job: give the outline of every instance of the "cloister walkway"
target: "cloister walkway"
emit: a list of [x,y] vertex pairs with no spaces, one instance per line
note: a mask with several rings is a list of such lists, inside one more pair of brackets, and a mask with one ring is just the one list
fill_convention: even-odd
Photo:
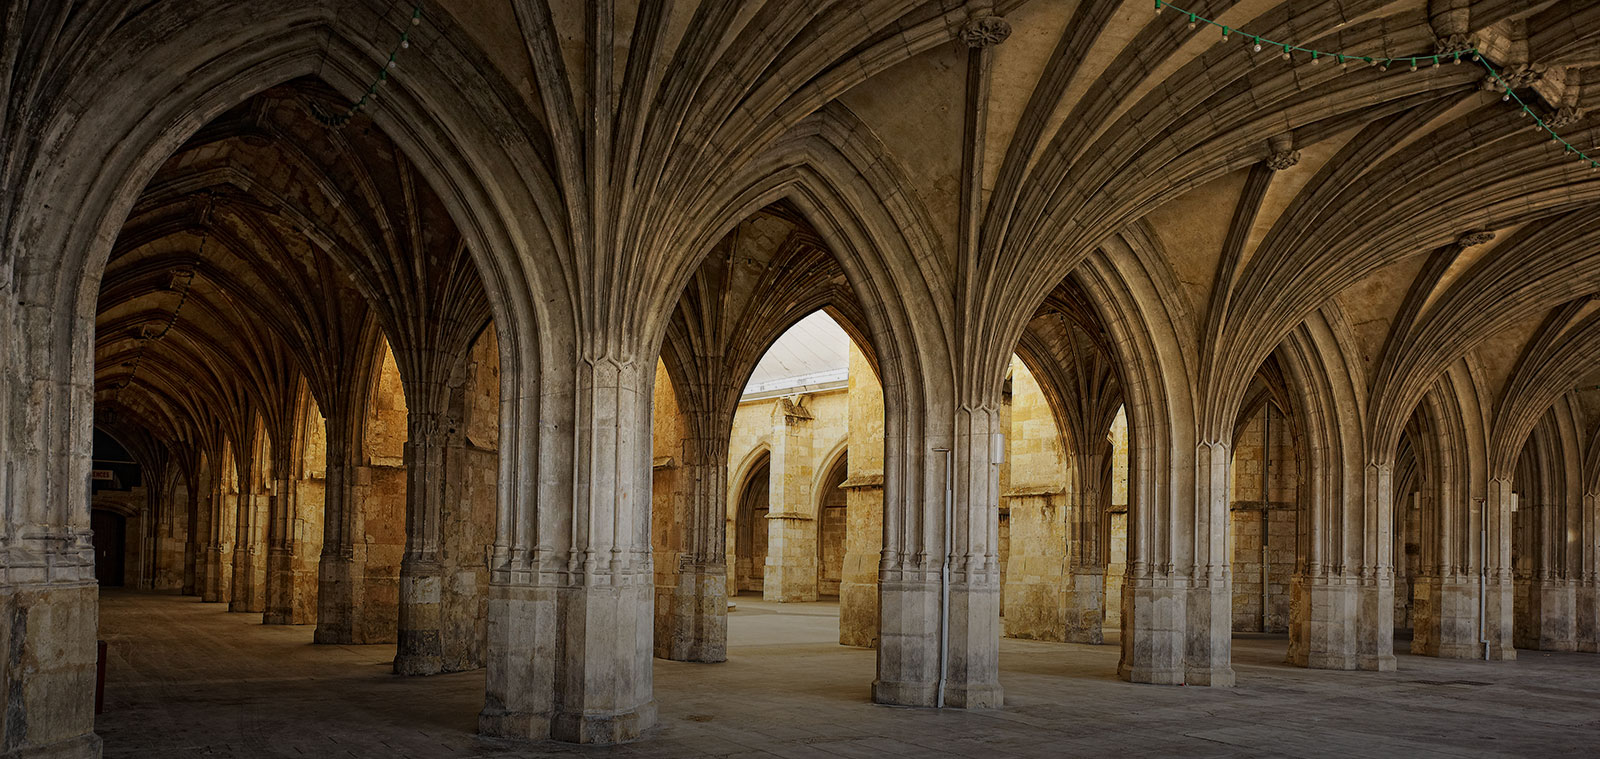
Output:
[[482,671],[403,679],[390,673],[394,646],[311,645],[312,627],[262,626],[257,615],[227,613],[224,606],[173,595],[107,589],[101,596],[101,637],[109,642],[106,712],[96,722],[108,757],[244,757],[761,756],[957,757],[1092,756],[1441,756],[1588,755],[1600,741],[1600,656],[1523,651],[1516,662],[1491,663],[1449,661],[1401,654],[1399,673],[1314,671],[1281,665],[1282,637],[1242,636],[1233,641],[1240,688],[1185,688],[1127,684],[1114,678],[1117,648],[1004,640],[1000,648],[1006,709],[937,711],[876,706],[868,702],[874,652],[837,646],[837,604],[778,605],[743,596],[729,618],[730,662],[716,665],[655,661],[654,674],[660,721],[642,743],[593,748],[551,743],[517,749],[474,736],[484,685]]

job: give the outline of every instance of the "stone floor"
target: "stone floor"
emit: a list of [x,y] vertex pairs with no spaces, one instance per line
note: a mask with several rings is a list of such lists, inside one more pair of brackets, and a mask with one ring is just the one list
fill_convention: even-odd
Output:
[[873,652],[836,646],[836,604],[776,605],[742,597],[729,622],[730,662],[712,665],[656,661],[654,673],[660,720],[644,741],[612,748],[583,748],[551,743],[528,748],[492,744],[473,735],[483,687],[482,671],[406,680],[389,673],[393,646],[313,646],[310,627],[263,627],[257,615],[233,614],[191,598],[116,590],[102,593],[101,637],[110,641],[105,713],[97,721],[107,757],[489,757],[573,755],[642,757],[747,756],[935,757],[1098,756],[1593,756],[1600,736],[1600,656],[1524,652],[1512,663],[1455,662],[1400,655],[1400,672],[1387,674],[1310,671],[1282,665],[1285,641],[1280,635],[1236,638],[1234,653],[1240,687],[1227,690],[1133,685],[1115,679],[1116,648],[1004,640],[1000,649],[1006,708],[987,711],[908,709],[872,705],[867,697],[875,666]]

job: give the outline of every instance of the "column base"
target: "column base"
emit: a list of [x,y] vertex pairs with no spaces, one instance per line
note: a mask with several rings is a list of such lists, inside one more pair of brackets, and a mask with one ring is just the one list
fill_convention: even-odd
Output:
[[1236,683],[1236,676],[1230,665],[1228,666],[1201,668],[1185,668],[1183,685],[1213,687],[1233,687]]
[[393,668],[395,674],[405,676],[425,676],[443,673],[442,648],[438,631],[430,630],[407,630],[400,632]]
[[313,639],[316,644],[354,644],[354,608],[353,559],[324,553],[319,566],[316,628]]
[[902,682],[875,680],[872,685],[872,699],[874,703],[886,705],[930,707],[937,704],[937,684],[933,682]]
[[936,702],[938,671],[940,592],[937,570],[927,571],[924,562],[905,562],[911,566],[894,567],[887,559],[883,563],[887,568],[880,572],[879,643],[877,650],[877,677],[872,687],[874,703],[909,706],[933,706]]
[[[19,550],[0,558],[11,562],[7,579],[31,573],[44,576],[45,582],[0,585],[0,646],[11,662],[0,669],[0,687],[6,695],[4,716],[0,716],[0,738],[10,749],[0,757],[100,757],[100,739],[93,733],[97,651],[95,642],[98,614],[98,588],[92,578],[86,534],[82,535],[83,548],[69,544],[68,551],[44,556]],[[65,576],[55,581],[47,575],[54,570]],[[56,546],[45,546],[46,551],[60,551]]]
[[1292,599],[1290,617],[1290,645],[1287,663],[1308,668],[1339,670],[1356,670],[1358,666],[1356,626],[1358,622],[1358,598],[1353,578],[1335,575],[1304,576],[1298,575],[1292,579]]
[[540,741],[548,740],[551,734],[550,721],[546,714],[511,711],[487,706],[479,715],[478,728],[479,734],[485,737],[517,742]]
[[102,740],[97,734],[90,733],[78,737],[42,746],[23,747],[0,755],[0,759],[99,759],[102,755]]
[[1357,663],[1357,669],[1364,671],[1392,672],[1397,670],[1397,658],[1392,654],[1385,655],[1366,655],[1358,656]]
[[441,606],[440,602],[442,582],[439,567],[431,565],[403,566],[399,581],[399,601],[396,657],[393,664],[395,674],[410,676],[422,676],[438,674],[443,671],[443,652],[441,628]]
[[571,712],[558,712],[550,723],[550,734],[554,740],[582,744],[613,744],[629,742],[638,738],[656,721],[657,705],[652,701],[634,709],[618,713],[595,714]]
[[1004,704],[1003,690],[999,683],[968,683],[962,684],[950,683],[946,685],[945,706],[953,708],[977,709],[998,708]]
[[1231,687],[1235,685],[1235,674],[1231,667],[1232,613],[1231,581],[1225,570],[1221,576],[1201,579],[1190,589],[1186,613],[1184,668],[1186,685],[1217,687]]
[[726,571],[723,565],[684,564],[680,567],[677,584],[670,598],[667,640],[657,642],[658,654],[667,660],[712,663],[726,661],[727,618]]
[[1184,630],[1187,589],[1179,586],[1170,578],[1128,576],[1125,580],[1123,590],[1121,657],[1118,667],[1118,677],[1130,682],[1171,685],[1185,685],[1187,672],[1184,663]]
[[1078,570],[1071,573],[1071,588],[1063,593],[1064,621],[1064,641],[1074,643],[1100,645],[1104,643],[1105,581],[1104,572],[1099,570]]

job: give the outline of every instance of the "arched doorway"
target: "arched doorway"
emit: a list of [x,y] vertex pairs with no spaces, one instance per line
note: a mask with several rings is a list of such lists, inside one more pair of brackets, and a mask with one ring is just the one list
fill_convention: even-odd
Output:
[[91,526],[94,532],[93,541],[96,565],[95,570],[96,580],[103,586],[124,586],[124,567],[126,559],[126,519],[123,515],[107,509],[95,508],[91,514]]

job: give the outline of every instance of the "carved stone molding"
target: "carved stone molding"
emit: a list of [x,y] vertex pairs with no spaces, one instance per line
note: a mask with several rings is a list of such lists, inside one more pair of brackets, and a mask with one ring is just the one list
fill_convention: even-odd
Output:
[[1268,167],[1275,171],[1282,171],[1293,167],[1298,164],[1300,157],[1300,151],[1291,149],[1275,151],[1268,157],[1267,162]]
[[1470,34],[1458,33],[1443,35],[1437,39],[1435,45],[1435,54],[1444,55],[1468,51],[1474,48],[1474,40]]
[[1578,109],[1569,106],[1565,106],[1558,109],[1545,120],[1546,124],[1552,129],[1558,130],[1569,126],[1581,118],[1582,114]]
[[997,16],[980,16],[968,20],[959,33],[960,38],[968,47],[977,48],[1001,44],[1011,35],[1011,26],[1004,18]]
[[1537,82],[1543,74],[1542,68],[1526,65],[1512,66],[1499,72],[1500,76],[1498,80],[1492,75],[1485,75],[1481,88],[1486,90],[1499,91],[1508,85],[1514,89],[1518,89],[1530,86]]
[[1495,238],[1495,232],[1484,230],[1475,230],[1461,234],[1457,239],[1456,243],[1460,248],[1464,249],[1487,243],[1491,241]]

